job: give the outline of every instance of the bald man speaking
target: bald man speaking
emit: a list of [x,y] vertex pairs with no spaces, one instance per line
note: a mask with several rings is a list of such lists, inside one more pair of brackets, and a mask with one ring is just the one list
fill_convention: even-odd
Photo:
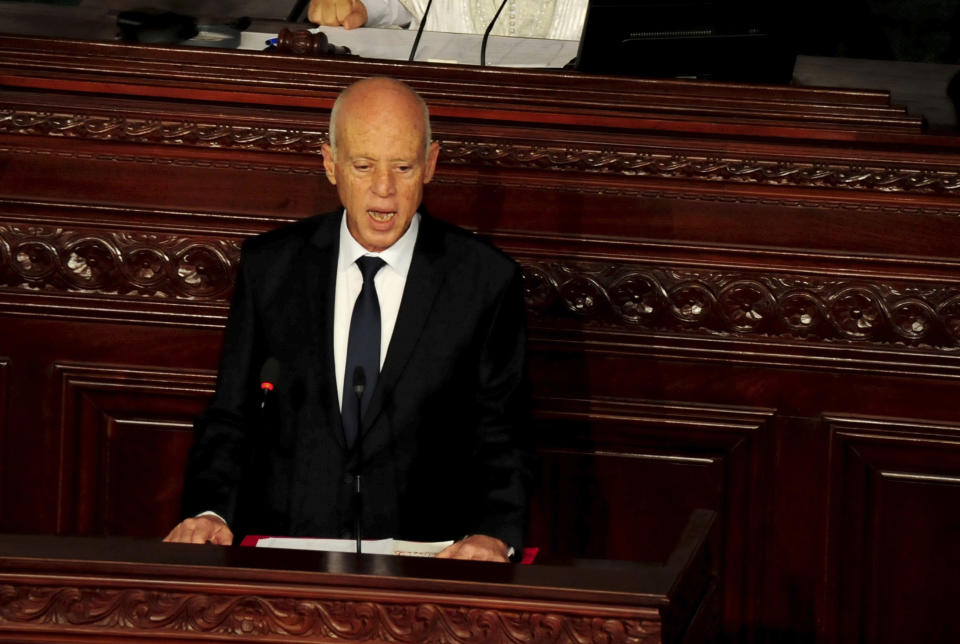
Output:
[[[525,313],[521,273],[516,263],[476,236],[421,212],[422,188],[434,175],[439,148],[431,139],[427,106],[408,86],[389,78],[372,78],[353,84],[338,97],[330,117],[330,143],[322,148],[327,179],[336,186],[343,208],[263,234],[245,242],[226,332],[216,393],[207,411],[197,420],[184,493],[184,520],[167,535],[166,541],[229,544],[247,534],[354,538],[358,525],[364,538],[395,538],[423,541],[456,541],[438,556],[503,562],[523,544],[529,490]],[[266,363],[275,374],[267,406],[258,379]],[[362,504],[358,504],[354,485],[362,473]]]

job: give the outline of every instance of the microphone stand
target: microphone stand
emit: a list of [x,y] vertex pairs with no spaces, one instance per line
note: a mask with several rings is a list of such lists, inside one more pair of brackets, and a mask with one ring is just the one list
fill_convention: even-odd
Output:
[[365,372],[361,366],[357,366],[354,371],[353,378],[353,389],[357,399],[357,412],[358,425],[354,448],[356,452],[356,465],[354,475],[354,495],[356,552],[361,555],[361,545],[362,537],[361,533],[362,499],[361,476],[360,472],[362,461],[362,442],[361,438],[362,420],[362,398],[366,383]]
[[415,56],[425,25],[427,16],[430,10],[433,0],[428,0],[428,2],[420,22],[408,59],[410,61],[414,61]]
[[481,67],[485,66],[485,53],[489,36],[495,24],[507,2],[507,0],[503,0],[493,18],[488,25],[483,35],[481,47],[481,56],[480,65]]

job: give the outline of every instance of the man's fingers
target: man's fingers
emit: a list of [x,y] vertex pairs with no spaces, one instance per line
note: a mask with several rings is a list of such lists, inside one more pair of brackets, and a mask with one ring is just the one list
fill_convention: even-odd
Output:
[[232,545],[233,541],[233,535],[231,530],[224,524],[220,529],[215,532],[209,539],[209,542],[216,545]]
[[351,0],[338,0],[336,3],[336,13],[335,17],[337,25],[343,25],[348,16],[354,11],[354,2]]
[[179,524],[164,538],[163,542],[188,543],[204,543],[209,542],[219,545],[231,545],[233,540],[232,532],[226,524],[218,518],[209,516],[187,518]]
[[454,558],[466,560],[504,562],[508,561],[507,557],[496,552],[488,549],[476,547],[464,547],[459,550]]
[[313,23],[324,26],[343,26],[348,29],[359,27],[366,24],[368,15],[366,8],[361,0],[311,0],[308,9],[308,20]]
[[436,555],[437,558],[467,560],[504,562],[508,561],[506,544],[495,538],[483,535],[472,535],[449,546]]
[[307,15],[309,21],[315,24],[327,26],[331,26],[340,25],[337,19],[338,5],[344,2],[349,5],[349,0],[311,0],[308,7]]
[[361,27],[367,23],[368,15],[365,6],[362,1],[358,0],[354,4],[354,9],[344,20],[342,24],[345,29],[352,29]]
[[459,548],[461,542],[456,542],[445,548],[436,555],[436,558],[445,559],[454,558],[454,554]]

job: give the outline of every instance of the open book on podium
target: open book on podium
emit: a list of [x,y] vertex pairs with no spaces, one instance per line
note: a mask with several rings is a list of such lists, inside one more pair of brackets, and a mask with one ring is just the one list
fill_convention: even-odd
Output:
[[[270,537],[249,535],[242,540],[241,545],[271,548],[276,548],[333,552],[356,552],[356,541],[351,539],[306,538],[294,537]],[[453,541],[431,542],[423,542],[407,541],[388,538],[376,540],[361,540],[361,554],[381,554],[426,557],[432,557],[454,542]]]
[[[242,546],[304,550],[312,550],[328,552],[356,552],[356,541],[351,539],[306,538],[298,537],[275,537],[248,535],[241,542]],[[361,540],[361,554],[380,554],[421,557],[433,557],[445,548],[454,543],[453,541],[427,542],[408,541],[390,538],[375,540]],[[532,564],[539,548],[524,548],[520,564]]]

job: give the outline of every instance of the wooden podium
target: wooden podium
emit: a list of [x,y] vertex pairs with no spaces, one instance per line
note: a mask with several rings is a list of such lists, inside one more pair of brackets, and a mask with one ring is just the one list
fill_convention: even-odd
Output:
[[16,638],[37,642],[165,641],[169,640],[216,641],[241,637],[272,642],[318,641],[333,642],[520,642],[689,643],[710,641],[718,626],[719,605],[706,543],[716,515],[708,510],[695,512],[666,560],[640,563],[579,560],[546,565],[511,565],[372,555],[159,543],[155,540],[119,538],[0,536],[0,639]]

